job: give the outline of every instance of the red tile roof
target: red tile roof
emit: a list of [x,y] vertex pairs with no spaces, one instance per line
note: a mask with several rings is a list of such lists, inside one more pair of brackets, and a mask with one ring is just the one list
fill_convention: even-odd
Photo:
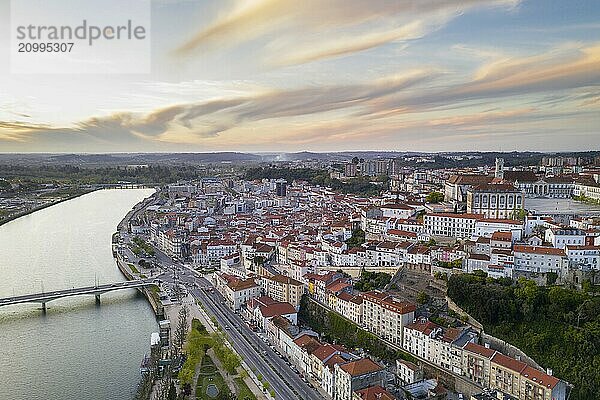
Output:
[[501,231],[497,231],[493,233],[491,237],[492,240],[503,241],[512,241],[512,233],[510,232]]
[[406,326],[407,330],[408,329],[416,330],[426,335],[428,335],[435,329],[440,327],[436,324],[428,320],[418,320],[417,322],[411,323]]
[[326,361],[324,365],[328,367],[332,367],[333,365],[345,363],[346,361],[348,361],[338,354],[334,354],[333,356]]
[[281,274],[277,274],[267,278],[264,278],[270,280],[280,283],[287,284],[296,286],[300,286],[304,285],[300,282],[290,277]]
[[363,375],[383,370],[383,367],[371,360],[367,358],[363,358],[356,361],[351,362],[341,365],[340,368],[349,374],[354,377]]
[[550,247],[533,246],[521,245],[514,245],[514,252],[524,253],[539,254],[547,255],[564,256],[565,254],[564,250],[556,248]]
[[315,341],[320,344],[314,337],[307,334],[303,334],[294,340],[294,343],[299,346],[302,346],[307,343],[313,341]]
[[549,375],[530,366],[526,366],[524,370],[521,373],[521,375],[530,380],[542,386],[552,389],[561,381],[553,376]]
[[495,353],[496,351],[492,349],[470,342],[464,346],[464,349],[474,353],[478,354],[487,358],[491,358]]
[[489,176],[481,175],[475,175],[471,174],[469,175],[452,175],[448,180],[449,184],[468,185],[474,185],[483,183],[487,183],[492,181],[493,177]]
[[528,365],[523,362],[519,361],[513,358],[507,356],[501,353],[496,353],[491,360],[495,363],[501,366],[512,370],[516,372],[521,373]]
[[326,286],[326,289],[332,292],[336,293],[342,291],[347,288],[353,286],[341,279],[339,279],[335,281]]
[[369,301],[378,304],[383,307],[391,311],[401,314],[405,314],[416,311],[416,305],[408,302],[400,302],[393,299],[393,297],[382,292],[378,291],[370,291],[361,294],[364,301]]
[[395,400],[395,397],[387,391],[381,386],[377,385],[378,386],[373,386],[360,390],[356,392],[361,400]]
[[270,317],[280,315],[278,316],[292,314],[296,313],[295,307],[288,303],[284,302],[279,302],[281,303],[277,303],[259,307],[262,317]]
[[328,344],[325,344],[316,349],[312,354],[312,355],[316,357],[320,360],[323,361],[338,351],[337,349],[332,346]]
[[391,235],[405,237],[416,238],[417,236],[418,235],[414,232],[407,231],[403,230],[393,229],[389,229],[387,232],[388,235]]

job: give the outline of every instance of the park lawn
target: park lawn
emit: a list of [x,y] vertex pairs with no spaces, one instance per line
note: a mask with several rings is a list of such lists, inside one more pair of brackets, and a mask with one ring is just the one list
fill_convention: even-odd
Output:
[[[229,399],[230,392],[228,387],[223,378],[217,369],[210,357],[205,355],[203,358],[200,369],[200,374],[197,381],[196,388],[196,399],[201,400],[212,400],[216,399],[223,400]],[[211,397],[207,395],[207,389],[210,384],[214,385],[218,388],[219,392],[216,397]]]
[[238,377],[234,379],[234,380],[238,389],[238,394],[237,399],[240,400],[256,400],[256,398],[252,392],[248,387],[241,377]]
[[138,274],[139,274],[139,271],[133,264],[129,263],[128,265],[133,273]]

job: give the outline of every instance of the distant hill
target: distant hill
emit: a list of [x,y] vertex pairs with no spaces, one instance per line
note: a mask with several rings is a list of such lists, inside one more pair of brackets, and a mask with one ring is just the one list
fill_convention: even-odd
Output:
[[[18,165],[43,164],[87,166],[116,166],[145,164],[184,165],[220,163],[249,164],[299,162],[303,161],[332,162],[339,162],[348,161],[355,157],[365,159],[390,158],[406,158],[418,156],[430,157],[434,162],[420,164],[424,168],[434,168],[483,165],[491,165],[496,157],[504,157],[506,166],[517,165],[531,165],[538,164],[543,156],[551,155],[574,156],[586,158],[600,157],[600,151],[557,153],[525,152],[459,152],[437,153],[415,152],[380,151],[312,152],[304,151],[302,152],[275,152],[253,153],[231,152],[183,153],[116,153],[94,154],[6,153],[0,153],[0,163]],[[450,159],[450,157],[464,156],[462,160]],[[414,162],[407,160],[406,166],[414,166]]]

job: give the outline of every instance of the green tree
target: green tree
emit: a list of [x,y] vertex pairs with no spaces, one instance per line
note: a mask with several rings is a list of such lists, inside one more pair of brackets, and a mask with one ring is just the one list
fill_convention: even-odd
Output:
[[429,203],[439,203],[443,201],[444,201],[444,194],[440,192],[437,192],[433,191],[435,192],[430,192],[426,197],[426,202]]
[[365,233],[362,229],[358,228],[358,229],[354,230],[350,238],[346,240],[346,243],[349,248],[352,248],[361,246],[365,241]]
[[547,284],[550,285],[554,285],[556,282],[558,278],[558,274],[556,272],[552,272],[552,271],[546,273]]
[[430,296],[426,293],[424,291],[420,291],[418,294],[416,299],[419,304],[424,304],[428,302],[430,298]]
[[174,333],[174,337],[173,344],[176,351],[182,347],[186,337],[188,331],[189,325],[188,320],[189,314],[189,310],[187,306],[184,306],[180,308],[178,316],[178,323],[176,329]]
[[597,389],[600,384],[600,371],[596,366],[600,359],[600,298],[593,294],[557,286],[538,286],[532,281],[520,278],[518,281],[489,279],[475,274],[452,275],[448,284],[448,296],[477,320],[484,324],[485,331],[518,347],[542,365],[553,369],[556,375],[574,385],[570,399],[577,400],[597,398]]
[[527,212],[525,209],[521,208],[514,211],[513,211],[512,215],[513,219],[521,221],[524,221],[526,216],[527,216]]

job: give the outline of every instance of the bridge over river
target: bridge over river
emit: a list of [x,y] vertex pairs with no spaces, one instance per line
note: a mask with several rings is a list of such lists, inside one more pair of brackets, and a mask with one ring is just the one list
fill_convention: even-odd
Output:
[[26,303],[40,303],[43,311],[46,311],[46,303],[61,298],[82,295],[94,295],[98,303],[100,300],[100,295],[112,291],[126,289],[139,289],[158,284],[154,279],[146,279],[144,280],[136,280],[99,285],[69,289],[25,295],[4,298],[0,298],[0,307],[10,305]]

